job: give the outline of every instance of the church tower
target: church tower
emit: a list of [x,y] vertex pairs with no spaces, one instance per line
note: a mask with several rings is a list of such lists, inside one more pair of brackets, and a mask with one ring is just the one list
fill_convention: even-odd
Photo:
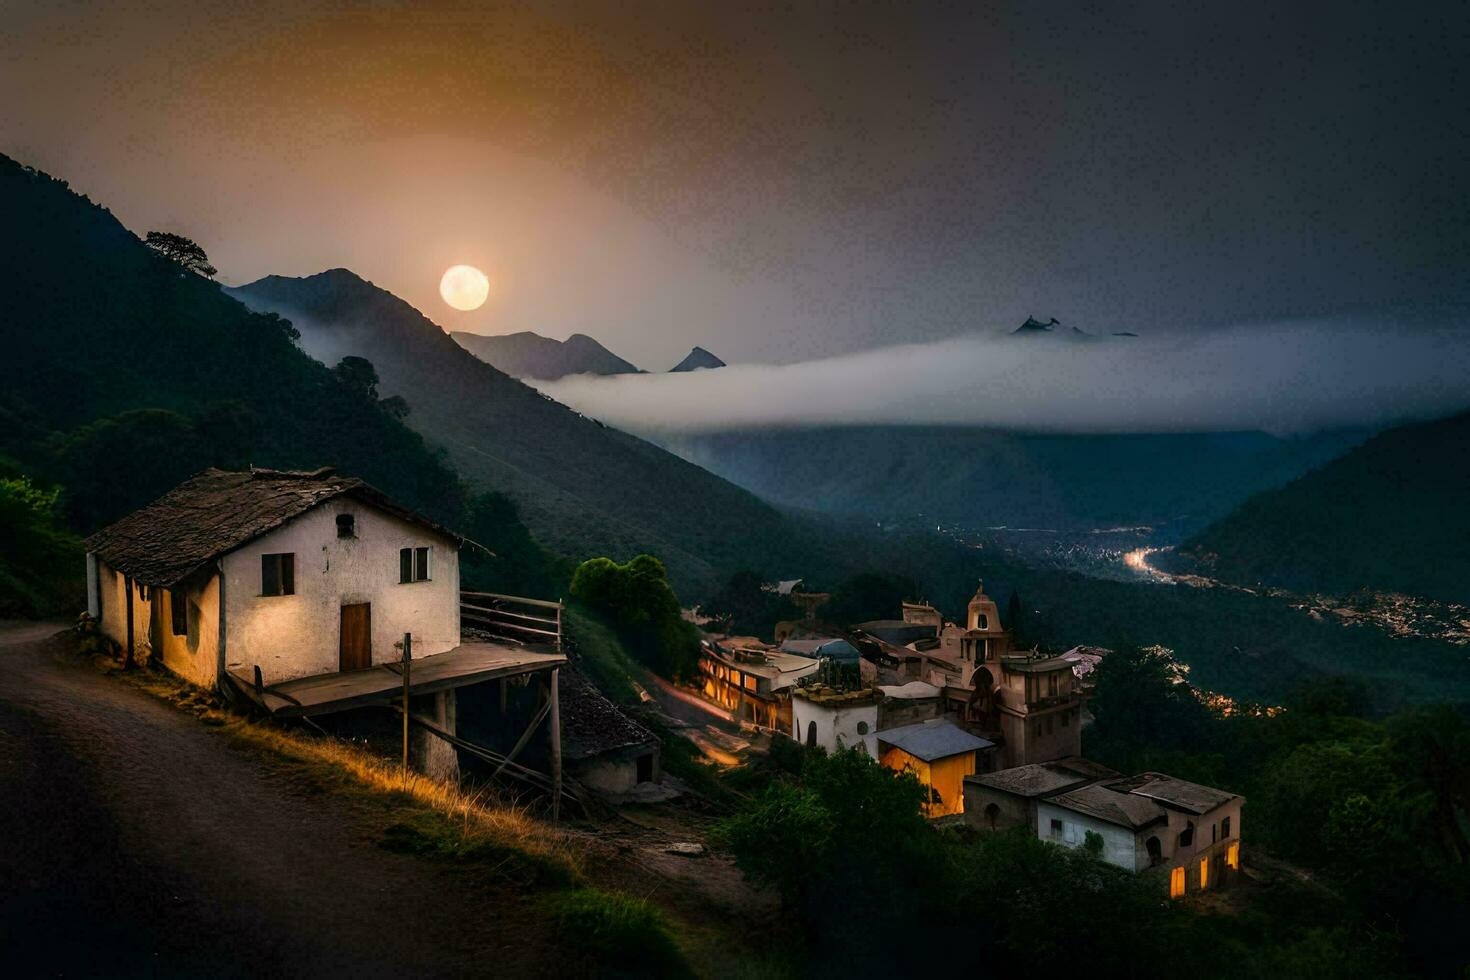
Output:
[[967,606],[967,630],[963,640],[964,659],[974,665],[996,661],[1009,650],[1009,634],[1003,627],[997,604],[984,592],[983,580],[977,584],[977,591]]

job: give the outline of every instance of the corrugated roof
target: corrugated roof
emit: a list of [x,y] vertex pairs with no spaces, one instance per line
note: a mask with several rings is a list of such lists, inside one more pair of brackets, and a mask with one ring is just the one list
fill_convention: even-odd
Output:
[[401,519],[415,523],[458,543],[463,539],[447,529],[397,503],[359,479],[339,476],[327,469],[308,473],[265,470],[237,472],[211,468],[193,477],[150,504],[87,538],[84,546],[117,571],[131,576],[141,584],[164,587],[174,585],[208,562],[268,532],[299,515],[337,497],[350,496]]
[[965,731],[947,719],[938,718],[902,727],[880,731],[875,735],[879,741],[895,746],[924,761],[928,762],[966,752],[994,747],[994,743]]
[[[988,773],[966,776],[966,781],[980,784],[999,791],[1026,798],[1043,797],[1080,787],[1085,784],[1096,781],[1098,777],[1084,772],[1079,772],[1062,765],[1042,762]],[[1117,775],[1110,770],[1106,770],[1107,775]]]

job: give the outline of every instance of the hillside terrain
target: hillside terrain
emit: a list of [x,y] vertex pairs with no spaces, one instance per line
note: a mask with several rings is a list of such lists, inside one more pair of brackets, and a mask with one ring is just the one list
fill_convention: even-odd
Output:
[[457,474],[379,402],[304,354],[293,341],[291,326],[275,316],[254,314],[210,282],[147,247],[106,209],[71,191],[65,183],[0,155],[0,310],[0,346],[0,478],[21,473],[64,489],[61,505],[74,529],[88,533],[152,499],[206,466],[340,467],[442,521],[460,523],[466,504]]
[[1449,602],[1470,604],[1470,412],[1437,421],[1407,425],[1382,432],[1355,449],[1280,488],[1257,495],[1186,542],[1182,551],[1220,580],[1250,584],[1261,583],[1302,591],[1345,593],[1363,589],[1399,592]]
[[329,364],[348,354],[367,358],[377,369],[383,394],[403,396],[411,410],[406,423],[447,450],[452,463],[466,478],[508,494],[519,503],[526,523],[546,547],[575,558],[605,555],[624,559],[645,551],[663,559],[682,591],[706,587],[736,568],[797,559],[797,528],[788,517],[750,493],[650,443],[582,416],[473,356],[410,304],[346,270],[339,269],[304,278],[272,276],[228,292],[256,310],[286,315],[300,330],[302,348]]
[[559,341],[526,331],[503,335],[486,335],[456,330],[449,335],[461,346],[480,359],[513,377],[541,380],[553,380],[569,375],[584,374],[607,375],[640,373],[636,366],[614,354],[592,337],[580,333],[571,335],[566,341]]
[[1280,485],[1363,439],[1362,433],[1344,432],[1283,439],[1257,432],[1181,434],[1057,435],[1015,433],[961,426],[854,426],[715,433],[670,437],[664,443],[690,460],[778,504],[892,520],[923,516],[927,523],[1082,530],[1117,526],[1178,524],[1197,529],[1260,490]]

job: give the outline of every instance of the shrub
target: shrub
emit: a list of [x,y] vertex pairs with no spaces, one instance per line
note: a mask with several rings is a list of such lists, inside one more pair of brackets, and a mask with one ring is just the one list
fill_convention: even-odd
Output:
[[590,889],[579,889],[554,895],[549,901],[565,943],[588,954],[608,971],[637,976],[686,977],[693,973],[673,940],[662,913],[645,899]]

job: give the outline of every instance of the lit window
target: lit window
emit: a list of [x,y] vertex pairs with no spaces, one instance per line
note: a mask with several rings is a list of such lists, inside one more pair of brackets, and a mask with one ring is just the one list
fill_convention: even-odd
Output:
[[294,595],[294,553],[262,555],[262,579],[261,596],[283,596]]
[[430,547],[419,547],[417,548],[404,548],[400,550],[400,583],[407,583],[430,580]]
[[1182,897],[1185,893],[1185,882],[1186,874],[1185,869],[1181,866],[1172,869],[1170,879],[1170,898],[1177,898]]
[[1203,858],[1199,864],[1199,877],[1201,890],[1205,889],[1208,885],[1209,858]]
[[1226,865],[1233,870],[1239,870],[1239,842],[1234,842],[1229,845],[1226,855]]

